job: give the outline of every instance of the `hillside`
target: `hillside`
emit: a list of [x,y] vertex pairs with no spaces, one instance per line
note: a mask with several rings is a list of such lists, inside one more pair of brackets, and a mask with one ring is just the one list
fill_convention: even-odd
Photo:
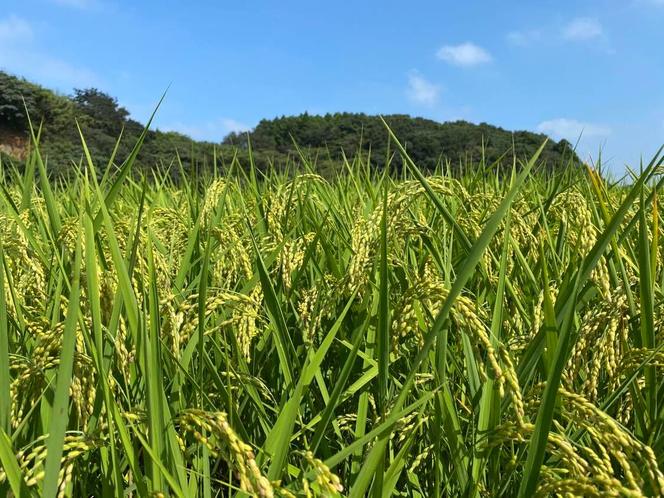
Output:
[[[49,160],[49,171],[57,174],[66,172],[72,162],[82,158],[82,148],[76,121],[80,126],[93,159],[100,168],[106,164],[115,147],[118,137],[122,134],[116,156],[118,162],[127,157],[143,129],[144,125],[130,118],[128,111],[117,104],[117,100],[96,89],[75,90],[72,96],[61,95],[25,80],[0,71],[0,152],[20,160],[25,156],[29,140],[29,121],[24,109],[29,110],[30,120],[36,128],[41,124],[40,150]],[[178,151],[184,167],[189,169],[196,161],[205,164],[213,157],[213,144],[195,141],[184,135],[173,132],[148,131],[138,159],[138,164],[147,169],[160,165],[171,165]]]
[[[0,71],[0,152],[19,162],[24,158],[27,150],[29,123],[23,100],[35,127],[42,123],[41,150],[49,158],[49,170],[55,174],[65,173],[73,161],[80,160],[82,153],[76,122],[80,125],[93,158],[100,167],[105,164],[113,152],[118,135],[122,134],[116,157],[119,162],[127,156],[143,128],[114,98],[96,89],[77,90],[70,96],[61,95],[25,80]],[[355,155],[359,150],[372,153],[372,163],[378,168],[384,167],[387,155],[388,135],[379,117],[353,113],[337,113],[317,116],[307,114],[261,121],[249,134],[255,162],[262,170],[272,165],[279,167],[300,162],[294,143],[316,163],[320,173],[327,174],[339,167],[339,159]],[[525,131],[512,132],[483,123],[478,125],[462,121],[443,123],[402,115],[388,115],[383,117],[407,148],[411,157],[421,168],[430,170],[442,161],[448,161],[453,169],[484,158],[489,165],[502,158],[509,165],[514,153],[519,160],[531,156],[546,136]],[[241,164],[248,164],[247,134],[230,134],[219,144],[197,141],[177,132],[149,131],[137,162],[146,170],[171,166],[172,175],[181,172],[175,160],[179,157],[184,173],[211,167],[215,151],[225,164],[237,153]],[[578,162],[567,141],[549,142],[542,156],[544,165],[549,168],[572,158]],[[400,158],[395,157],[390,166],[399,168]]]
[[[424,169],[434,169],[441,159],[449,161],[453,168],[461,164],[477,163],[482,157],[490,164],[505,158],[511,164],[514,152],[518,159],[530,158],[547,136],[526,131],[512,132],[484,123],[478,125],[463,121],[441,123],[427,119],[396,114],[382,117],[402,142],[417,165]],[[342,159],[342,151],[351,156],[360,148],[365,152],[372,151],[373,162],[382,167],[385,161],[388,135],[380,117],[354,113],[335,113],[322,116],[304,114],[293,117],[283,117],[271,120],[262,120],[249,135],[254,150],[273,150],[284,153],[293,149],[293,143],[316,150],[325,157],[330,156],[334,159]],[[550,166],[563,163],[564,158],[578,160],[567,141],[550,141],[542,155],[543,162]],[[231,134],[224,139],[225,144],[234,144],[246,147],[246,134]]]

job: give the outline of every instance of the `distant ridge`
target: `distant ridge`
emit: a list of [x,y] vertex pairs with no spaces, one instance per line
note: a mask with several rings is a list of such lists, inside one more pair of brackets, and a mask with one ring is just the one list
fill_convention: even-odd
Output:
[[[222,163],[228,163],[235,155],[244,166],[248,164],[248,135],[256,164],[260,168],[292,166],[300,162],[294,143],[312,159],[321,173],[331,174],[338,169],[344,154],[350,158],[359,151],[371,154],[371,164],[378,168],[384,167],[387,155],[388,135],[380,117],[356,113],[339,113],[317,116],[306,114],[262,120],[249,134],[231,133],[219,143],[197,141],[177,132],[149,131],[137,162],[146,171],[156,167],[170,167],[174,175],[212,167],[215,153]],[[55,174],[66,173],[71,164],[80,160],[83,154],[75,122],[80,124],[93,159],[101,170],[112,153],[118,136],[123,133],[115,160],[120,163],[130,152],[144,125],[130,118],[128,110],[119,106],[116,99],[97,89],[75,90],[72,96],[62,95],[19,77],[0,71],[0,153],[19,163],[24,159],[28,144],[28,121],[25,111],[24,100],[34,126],[42,124],[41,149],[48,158],[49,171]],[[485,123],[477,125],[463,121],[440,123],[431,120],[403,115],[386,115],[384,119],[406,147],[411,157],[420,168],[430,170],[441,164],[456,170],[465,164],[478,163],[483,157],[487,166],[499,160],[511,166],[514,158],[525,159],[531,156],[545,139],[545,135],[524,131],[511,132]],[[548,169],[569,161],[579,162],[568,142],[550,140],[541,156]],[[399,168],[400,158],[396,156],[390,166]]]
[[[529,159],[546,139],[546,135],[525,131],[512,132],[484,123],[478,125],[463,121],[440,123],[432,120],[400,114],[382,116],[392,130],[406,148],[410,156],[421,169],[434,169],[441,159],[448,160],[453,168],[462,163],[478,162],[483,158],[488,165],[500,160],[511,164],[515,155],[518,160]],[[373,161],[380,166],[384,164],[388,137],[385,127],[380,117],[357,113],[337,113],[320,116],[305,113],[298,116],[262,120],[249,135],[252,147],[257,150],[273,150],[284,153],[292,150],[294,141],[301,147],[323,150],[335,159],[342,158],[341,150],[352,155],[361,147],[367,153],[371,148]],[[566,161],[580,162],[569,142],[549,140],[541,159],[551,167]],[[246,147],[246,134],[231,133],[224,140],[225,144],[234,144]]]

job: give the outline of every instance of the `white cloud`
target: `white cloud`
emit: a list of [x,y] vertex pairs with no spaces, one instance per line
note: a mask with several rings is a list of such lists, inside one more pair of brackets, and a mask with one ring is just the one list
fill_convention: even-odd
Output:
[[101,86],[101,80],[96,74],[87,68],[75,65],[59,58],[35,49],[33,44],[34,30],[30,23],[24,19],[14,15],[0,19],[0,69],[4,70],[29,79],[34,80],[41,84],[61,90],[70,91],[72,87],[81,87]]
[[576,41],[582,41],[592,39],[600,36],[603,34],[603,30],[602,26],[598,20],[594,18],[582,17],[571,20],[563,29],[562,36],[565,40]]
[[223,127],[228,133],[233,132],[242,132],[249,131],[252,127],[231,118],[222,118],[221,123]]
[[52,3],[65,7],[69,7],[73,8],[82,9],[82,10],[91,8],[97,5],[97,2],[94,0],[51,0]]
[[528,30],[518,30],[512,31],[507,34],[507,38],[508,42],[514,45],[522,46],[526,46],[538,41],[542,39],[542,34],[541,30],[537,29],[532,29]]
[[467,67],[474,66],[490,62],[492,59],[491,55],[484,49],[470,42],[466,42],[458,45],[447,45],[440,48],[437,53],[438,58],[452,64]]
[[608,126],[601,124],[582,122],[574,119],[564,118],[558,118],[550,120],[544,121],[537,126],[537,130],[542,133],[549,135],[557,139],[564,138],[573,143],[581,137],[605,137],[611,134],[611,130]]
[[82,88],[97,86],[101,86],[101,80],[94,72],[84,67],[77,66],[55,57],[25,49],[0,50],[0,68],[50,87],[55,87],[60,90],[70,91],[72,87]]
[[9,17],[0,20],[0,42],[19,42],[31,39],[33,35],[33,30],[29,23],[25,20],[14,15],[10,15]]
[[43,52],[35,50],[32,42],[34,31],[31,25],[24,19],[13,15],[0,20],[0,69],[34,80],[42,84],[69,91],[73,87],[79,87],[100,86],[100,79],[93,72],[86,68],[71,64],[66,61]]
[[197,124],[188,124],[177,122],[167,125],[158,127],[162,130],[179,132],[197,140],[203,140],[215,142],[219,142],[227,135],[232,132],[242,132],[251,130],[250,126],[231,118],[219,118],[219,119]]
[[423,77],[418,72],[413,71],[408,76],[408,80],[407,95],[409,99],[418,104],[429,106],[435,105],[438,101],[441,87],[429,81]]
[[37,73],[49,78],[58,84],[69,85],[80,88],[100,86],[101,79],[92,71],[84,67],[77,66],[60,59],[48,56],[39,55],[35,58],[40,61],[41,67]]

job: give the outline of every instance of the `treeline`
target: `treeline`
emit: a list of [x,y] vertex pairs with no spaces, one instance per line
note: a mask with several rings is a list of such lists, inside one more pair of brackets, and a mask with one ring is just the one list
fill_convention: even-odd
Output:
[[[83,153],[80,136],[76,124],[78,123],[95,164],[102,170],[115,150],[116,164],[121,162],[129,155],[145,126],[130,117],[128,111],[117,103],[116,99],[96,89],[76,89],[71,96],[61,95],[25,80],[0,71],[0,127],[3,136],[23,136],[29,144],[29,120],[37,132],[40,128],[40,151],[48,160],[49,171],[54,175],[66,174],[73,163],[82,159]],[[212,162],[214,143],[198,142],[180,133],[172,132],[148,131],[136,164],[147,170],[157,167],[166,168],[170,166],[177,174],[178,169],[174,163],[179,155],[183,167],[190,169],[196,164],[205,167]]]
[[[420,168],[431,170],[439,165],[448,163],[455,170],[467,164],[476,164],[483,160],[489,166],[494,163],[512,164],[514,156],[519,160],[530,158],[546,139],[545,135],[524,131],[512,132],[484,123],[478,125],[463,121],[441,123],[426,119],[397,114],[383,116],[383,119],[406,148],[409,155]],[[338,113],[321,116],[305,114],[299,116],[262,120],[249,135],[252,147],[257,150],[273,150],[283,153],[293,150],[293,144],[318,152],[318,156],[335,160],[342,159],[342,153],[352,157],[359,150],[365,153],[372,152],[372,162],[381,167],[391,158],[391,164],[400,164],[400,157],[389,154],[388,134],[381,118],[358,113]],[[550,140],[542,154],[542,163],[551,167],[570,161],[579,162],[569,142],[562,140],[558,142]],[[223,143],[247,148],[247,134],[232,134],[226,137]],[[392,145],[393,152],[397,149]]]
[[[148,131],[136,164],[146,171],[169,168],[174,176],[212,168],[214,163],[227,166],[235,157],[244,168],[249,164],[250,145],[254,164],[260,169],[299,167],[302,154],[321,174],[328,175],[342,167],[342,157],[351,158],[359,152],[367,156],[371,151],[371,164],[382,169],[389,160],[391,168],[400,169],[401,161],[394,145],[388,145],[388,133],[380,117],[354,113],[340,113],[318,116],[306,114],[261,121],[251,132],[243,134],[231,133],[219,143],[197,141],[177,132]],[[116,164],[127,158],[145,126],[131,118],[128,111],[117,103],[116,99],[97,89],[76,89],[72,95],[61,95],[21,78],[0,71],[0,140],[5,136],[28,137],[29,124],[27,110],[34,127],[41,127],[40,146],[42,152],[48,159],[49,169],[54,175],[66,174],[73,163],[82,159],[83,152],[76,122],[80,127],[93,159],[101,170],[115,149],[118,137],[122,134],[116,153]],[[498,161],[511,166],[514,157],[521,160],[530,157],[544,141],[546,136],[525,131],[512,132],[483,123],[478,125],[462,121],[443,123],[402,115],[386,115],[384,119],[404,145],[410,156],[421,169],[431,170],[443,164],[457,171],[465,165],[478,163],[483,158],[488,166]],[[579,162],[567,141],[549,141],[542,156],[542,164],[548,169],[566,162]]]

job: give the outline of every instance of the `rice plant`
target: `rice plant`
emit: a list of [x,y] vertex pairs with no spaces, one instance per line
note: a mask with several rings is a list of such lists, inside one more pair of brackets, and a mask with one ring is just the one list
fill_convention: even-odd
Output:
[[174,183],[166,173],[144,180],[131,172],[142,141],[123,163],[93,164],[82,139],[83,158],[67,182],[49,182],[47,161],[35,145],[24,172],[3,163],[0,220],[0,491],[10,496],[206,497],[219,496],[301,497],[320,496],[656,496],[664,494],[664,358],[663,283],[658,195],[664,180],[660,153],[628,181],[614,184],[592,169],[561,165],[558,174],[537,174],[538,155],[497,174],[490,168],[458,178],[443,171],[423,176],[394,136],[393,143],[407,168],[400,176],[370,172],[370,158],[359,156],[345,164],[345,173],[329,181],[315,174],[313,165],[300,172],[261,172],[235,161],[217,170],[226,172]]

